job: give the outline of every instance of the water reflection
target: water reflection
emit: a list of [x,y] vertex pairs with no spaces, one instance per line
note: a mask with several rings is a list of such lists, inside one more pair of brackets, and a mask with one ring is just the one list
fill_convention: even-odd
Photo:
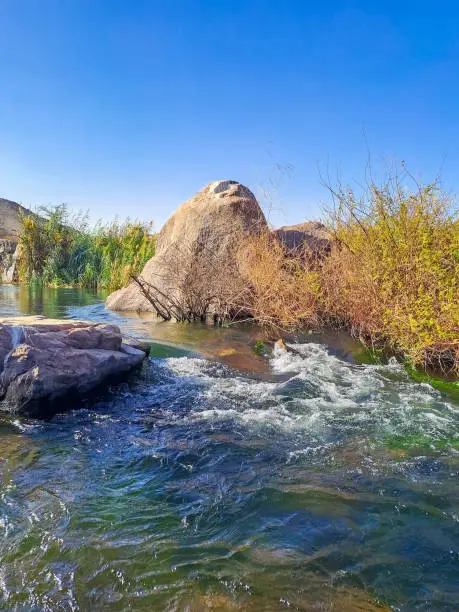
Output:
[[85,306],[104,300],[106,294],[92,292],[84,289],[43,287],[38,285],[22,286],[2,285],[0,289],[0,311],[2,316],[22,314],[41,315],[51,318],[57,318],[68,317],[70,308]]

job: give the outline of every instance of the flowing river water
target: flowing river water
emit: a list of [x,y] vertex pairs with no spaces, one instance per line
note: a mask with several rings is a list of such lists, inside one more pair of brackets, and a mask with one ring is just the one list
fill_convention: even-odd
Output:
[[121,316],[106,312],[100,297],[69,289],[38,291],[12,287],[0,287],[0,314],[27,313],[117,322],[127,333],[155,341],[151,357],[141,373],[101,394],[81,409],[59,414],[47,421],[4,416],[0,418],[0,608],[7,610],[340,610],[459,610],[459,399],[412,380],[394,360],[384,365],[361,364],[360,347],[343,335],[312,335],[298,340],[295,354],[275,350],[270,357],[257,356],[251,349],[260,332],[252,328],[222,329],[155,323],[150,316]]

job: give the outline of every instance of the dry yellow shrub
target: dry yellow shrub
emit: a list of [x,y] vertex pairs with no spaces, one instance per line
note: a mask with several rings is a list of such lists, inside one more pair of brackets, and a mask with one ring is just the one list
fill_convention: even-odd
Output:
[[247,284],[247,291],[238,297],[240,308],[252,313],[253,317],[262,325],[280,328],[286,330],[302,326],[317,326],[321,323],[318,311],[318,302],[321,290],[320,274],[313,266],[307,264],[305,258],[300,255],[288,257],[281,243],[272,237],[268,231],[260,235],[252,237],[243,244],[238,253],[238,266]]

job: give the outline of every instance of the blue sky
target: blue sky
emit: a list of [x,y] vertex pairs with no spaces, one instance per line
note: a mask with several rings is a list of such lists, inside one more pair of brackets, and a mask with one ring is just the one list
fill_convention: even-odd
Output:
[[226,178],[241,180],[261,196],[264,188],[270,193],[272,223],[283,224],[317,218],[328,197],[319,173],[339,174],[346,182],[362,180],[369,151],[376,166],[380,160],[405,160],[412,171],[427,181],[440,172],[447,189],[459,189],[459,7],[456,1],[318,2],[296,0],[0,0],[0,137],[0,195],[29,205],[66,202],[74,209],[90,209],[92,218],[130,217],[154,220],[157,229],[177,205],[212,180]]

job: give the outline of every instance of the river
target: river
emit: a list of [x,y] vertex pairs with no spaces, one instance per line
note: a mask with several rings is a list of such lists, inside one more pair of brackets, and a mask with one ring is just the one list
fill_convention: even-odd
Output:
[[219,328],[159,323],[149,315],[120,316],[106,311],[101,296],[72,289],[33,290],[0,286],[0,314],[25,313],[115,322],[128,334],[154,341],[152,356],[139,375],[108,390],[78,410],[62,413],[47,421],[4,416],[0,418],[0,603],[4,610],[165,610],[169,611],[232,610],[459,610],[459,399],[412,380],[393,359],[387,365],[362,364],[360,347],[344,334],[305,335],[294,345],[299,354],[276,351],[268,358],[252,351],[260,332],[250,327]]

